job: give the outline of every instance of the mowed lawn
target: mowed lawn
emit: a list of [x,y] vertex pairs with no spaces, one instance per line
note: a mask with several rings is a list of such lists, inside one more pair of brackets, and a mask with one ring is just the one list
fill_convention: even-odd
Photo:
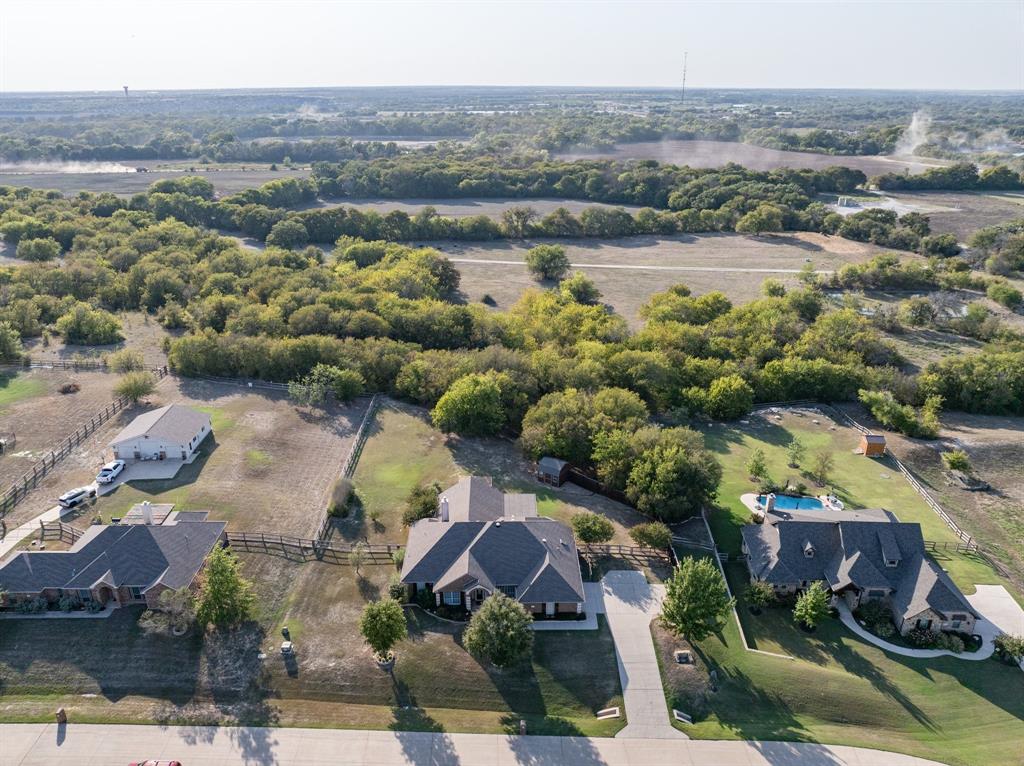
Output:
[[506,439],[450,438],[433,428],[426,409],[388,400],[377,413],[354,475],[355,490],[361,507],[353,516],[336,522],[336,532],[348,539],[365,539],[371,542],[405,542],[406,533],[400,519],[410,492],[415,488],[437,482],[443,489],[468,475],[488,476],[502,490],[537,494],[539,513],[568,524],[575,514],[585,511],[600,512],[611,520],[616,530],[613,542],[631,544],[627,529],[647,520],[631,508],[567,483],[560,488],[553,488],[535,481],[530,466],[515,443]]
[[835,620],[827,621],[811,636],[796,628],[786,607],[771,609],[754,618],[746,609],[740,593],[739,611],[749,643],[761,650],[790,654],[791,660],[745,651],[731,613],[721,633],[697,644],[701,675],[711,666],[717,671],[719,691],[704,694],[704,684],[680,677],[668,664],[675,641],[667,644],[655,629],[656,647],[660,644],[667,696],[673,697],[672,677],[678,682],[678,703],[702,711],[695,724],[678,726],[693,738],[790,740],[852,745],[904,752],[951,764],[975,766],[1024,764],[1024,674],[994,660],[973,662],[952,658],[917,660],[890,654],[860,640]]
[[[754,449],[761,448],[766,455],[769,475],[778,482],[805,483],[809,494],[835,493],[848,508],[884,508],[894,513],[901,521],[920,523],[925,540],[953,545],[959,540],[901,474],[889,458],[869,458],[853,453],[861,436],[855,429],[836,423],[825,415],[810,410],[797,412],[788,410],[777,416],[767,412],[755,413],[740,423],[712,423],[703,428],[707,445],[723,464],[723,477],[718,498],[718,507],[708,516],[716,542],[725,552],[740,552],[740,526],[750,523],[750,511],[740,500],[741,494],[757,492],[757,485],[750,480],[745,465]],[[1009,586],[983,559],[971,554],[939,551],[933,556],[966,594],[974,593],[976,584],[1001,584]],[[826,488],[817,487],[806,475],[815,454],[827,450],[833,457],[835,465]],[[803,465],[795,469],[788,466],[787,447],[796,436],[807,449]]]
[[47,390],[46,384],[42,380],[13,374],[0,373],[0,411],[16,402],[44,394]]

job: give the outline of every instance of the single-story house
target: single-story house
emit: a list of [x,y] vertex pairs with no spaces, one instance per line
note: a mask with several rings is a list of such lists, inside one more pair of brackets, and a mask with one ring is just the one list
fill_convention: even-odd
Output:
[[0,564],[0,589],[5,590],[8,604],[40,597],[55,603],[65,596],[77,596],[82,603],[121,606],[143,603],[151,608],[157,607],[160,593],[165,590],[191,587],[213,548],[224,539],[226,522],[207,520],[207,512],[183,512],[170,515],[160,524],[92,525],[68,551],[23,551]]
[[585,599],[578,555],[572,531],[561,523],[537,514],[536,495],[505,493],[493,487],[487,478],[472,475],[440,493],[437,516],[418,521],[411,526],[401,576],[402,582],[421,592],[433,593],[436,605],[462,606],[471,612],[493,593],[500,592],[518,601],[535,616],[553,617],[560,614],[582,615]]
[[183,460],[189,459],[201,443],[212,430],[210,415],[183,405],[171,404],[139,415],[109,443],[115,459],[130,460],[174,459]]
[[548,456],[541,458],[538,462],[536,474],[538,481],[552,486],[559,487],[565,482],[568,476],[570,468],[570,464],[566,461]]
[[978,615],[947,574],[926,556],[920,524],[894,521],[880,513],[876,519],[862,512],[855,520],[836,520],[833,514],[822,514],[822,520],[812,520],[809,513],[795,521],[768,515],[764,523],[742,527],[742,549],[746,557],[751,579],[769,582],[780,595],[800,593],[815,581],[823,581],[833,595],[833,603],[842,598],[852,610],[870,600],[880,601],[891,608],[896,628],[904,635],[915,628],[972,634]]

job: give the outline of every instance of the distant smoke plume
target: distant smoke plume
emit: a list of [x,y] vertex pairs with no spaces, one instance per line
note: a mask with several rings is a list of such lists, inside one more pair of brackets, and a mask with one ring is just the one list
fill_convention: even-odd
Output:
[[927,141],[932,122],[932,115],[926,110],[918,110],[913,115],[909,126],[903,133],[895,148],[895,155],[912,155],[916,149]]
[[119,173],[134,172],[136,168],[113,162],[62,162],[58,161],[20,162],[9,163],[0,158],[0,173],[25,174],[56,174],[60,173],[77,174],[108,173]]

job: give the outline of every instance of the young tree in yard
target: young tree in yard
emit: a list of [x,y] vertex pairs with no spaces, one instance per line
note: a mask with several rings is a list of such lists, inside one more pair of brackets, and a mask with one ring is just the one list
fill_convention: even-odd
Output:
[[349,563],[353,568],[357,578],[361,578],[361,566],[365,563],[367,555],[366,547],[364,543],[358,542],[353,547],[349,553],[348,558]]
[[159,609],[167,615],[171,626],[176,632],[183,632],[190,627],[196,616],[196,604],[194,595],[187,587],[178,589],[169,589],[161,592],[158,601]]
[[407,499],[407,507],[402,516],[402,522],[404,526],[410,526],[419,520],[436,516],[438,512],[438,498],[441,487],[436,483],[431,485],[413,488]]
[[407,628],[404,612],[399,602],[391,598],[386,598],[379,601],[367,604],[364,608],[360,620],[360,632],[378,660],[385,661],[391,657],[391,651],[395,644],[407,637]]
[[456,380],[438,401],[431,413],[434,425],[442,432],[476,436],[492,435],[498,432],[506,421],[506,414],[503,406],[501,388],[494,374],[470,374]]
[[667,584],[666,594],[662,609],[661,620],[665,627],[692,642],[702,640],[716,630],[734,604],[718,568],[710,558],[688,558],[682,561]]
[[954,450],[942,453],[941,457],[947,469],[952,471],[954,470],[962,472],[966,474],[971,474],[972,470],[972,465],[966,452],[962,450]]
[[614,535],[614,528],[611,522],[603,516],[592,512],[582,512],[572,516],[571,523],[576,538],[583,543],[598,544],[608,542]]
[[199,592],[196,618],[202,626],[212,625],[218,628],[232,627],[250,618],[253,612],[254,600],[250,583],[241,576],[239,562],[232,551],[217,545],[207,558]]
[[538,279],[559,280],[567,274],[571,265],[563,247],[558,245],[539,245],[530,249],[526,255],[526,261],[529,271]]
[[818,486],[824,486],[828,483],[831,472],[834,467],[834,459],[832,453],[827,451],[820,451],[814,456],[810,473],[812,477]]
[[668,549],[671,545],[672,537],[671,529],[665,524],[661,522],[649,522],[635,526],[629,530],[630,536],[637,545],[662,550]]
[[799,437],[794,436],[787,447],[788,465],[793,468],[799,467],[804,459],[806,453],[806,449]]
[[137,371],[124,374],[114,388],[115,393],[126,398],[135,403],[153,393],[156,385],[155,377],[151,373]]
[[815,581],[799,596],[793,611],[794,619],[812,630],[829,615],[829,593],[821,581]]
[[748,459],[745,466],[749,478],[753,481],[760,481],[766,478],[768,474],[765,452],[760,448],[755,448]]
[[488,660],[497,667],[507,667],[529,652],[532,646],[533,634],[531,629],[532,619],[521,604],[499,592],[487,598],[473,615],[463,635],[463,644],[470,653],[479,658]]

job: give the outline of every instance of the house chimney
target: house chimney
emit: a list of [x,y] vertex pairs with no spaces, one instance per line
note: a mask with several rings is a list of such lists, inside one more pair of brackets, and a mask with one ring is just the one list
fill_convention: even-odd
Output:
[[141,508],[143,521],[144,525],[154,525],[154,520],[151,501],[144,501]]
[[449,522],[449,504],[448,500],[446,496],[442,496],[440,499],[440,514],[442,522]]

